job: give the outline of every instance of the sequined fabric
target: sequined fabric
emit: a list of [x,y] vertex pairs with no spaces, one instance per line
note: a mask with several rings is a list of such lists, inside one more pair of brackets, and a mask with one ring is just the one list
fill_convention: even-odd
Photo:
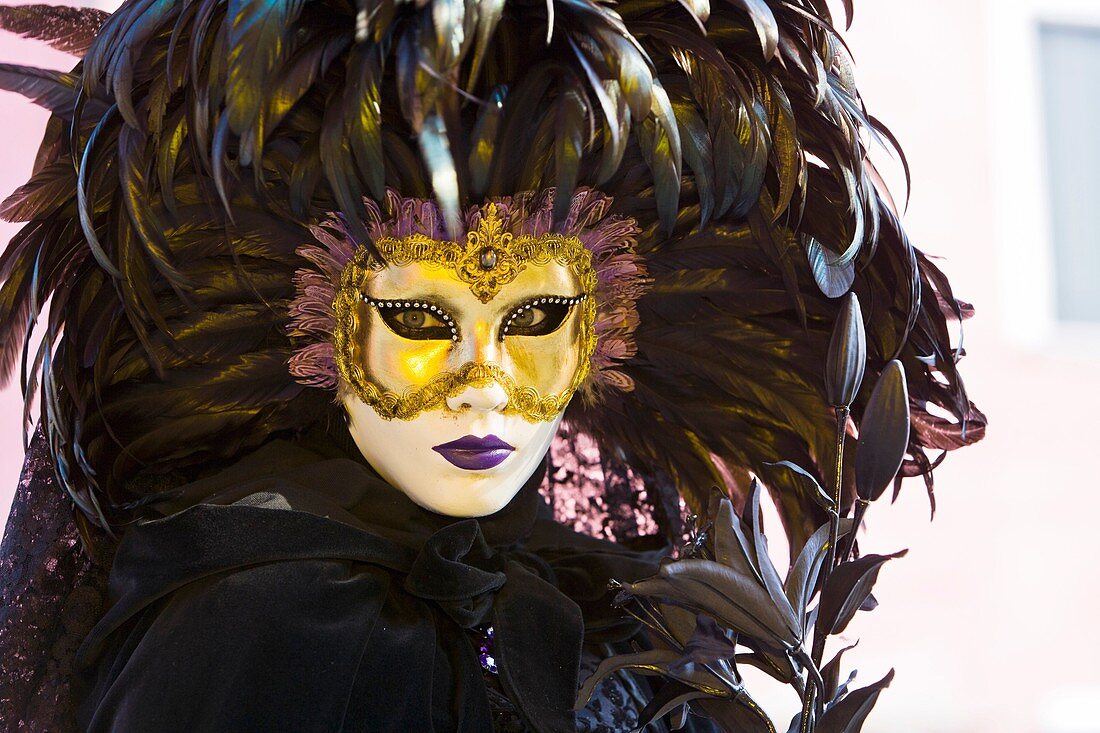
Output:
[[[644,709],[649,697],[638,689],[636,682],[630,675],[617,674],[610,676],[600,683],[585,708],[577,713],[577,733],[624,733],[636,730],[640,711]],[[581,659],[581,666],[579,678],[582,683],[595,671],[602,658],[586,650]],[[605,656],[611,656],[609,651]]]
[[[556,521],[584,534],[615,541],[662,533],[655,516],[655,505],[642,478],[627,466],[615,463],[602,455],[595,440],[585,433],[575,429],[564,421],[551,446],[549,471],[540,491],[550,501]],[[678,535],[678,527],[671,527],[671,536]]]
[[[576,729],[578,733],[627,733],[637,728],[639,713],[647,704],[647,696],[639,690],[632,677],[625,675],[612,675],[599,684],[585,708],[576,713]],[[499,684],[494,673],[486,679],[493,724],[493,733],[530,733],[511,701],[500,691]],[[581,658],[580,678],[582,682],[595,671],[602,657],[586,648]]]
[[0,549],[0,730],[57,733],[76,730],[69,698],[70,674],[74,652],[101,614],[105,596],[105,576],[83,551],[67,499],[57,483],[44,441],[37,433],[28,451]]
[[474,630],[477,640],[478,659],[483,671],[488,674],[494,675],[498,674],[498,668],[496,662],[494,646],[494,638],[495,634],[493,626],[489,626],[479,627]]

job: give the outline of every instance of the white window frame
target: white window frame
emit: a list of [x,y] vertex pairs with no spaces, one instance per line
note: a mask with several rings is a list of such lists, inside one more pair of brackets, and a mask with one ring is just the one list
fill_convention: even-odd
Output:
[[1096,0],[984,0],[988,32],[987,61],[990,72],[990,91],[993,214],[992,228],[997,256],[995,263],[1003,337],[1015,346],[1089,357],[1100,355],[1100,323],[1063,321],[1057,316],[1055,246],[1052,235],[1039,30],[1044,23],[1100,29],[1100,3]]

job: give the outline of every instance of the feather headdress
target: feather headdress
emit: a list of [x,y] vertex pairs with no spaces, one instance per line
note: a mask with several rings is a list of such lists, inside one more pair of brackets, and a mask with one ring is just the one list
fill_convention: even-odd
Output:
[[[11,374],[30,324],[51,296],[46,341],[28,360],[25,388],[42,372],[43,421],[61,477],[83,511],[102,525],[123,520],[143,499],[125,480],[142,471],[182,470],[235,454],[276,434],[333,418],[331,402],[287,373],[293,346],[285,333],[299,249],[326,211],[341,211],[355,240],[370,242],[363,197],[384,201],[387,188],[436,202],[448,232],[458,230],[463,210],[488,198],[556,187],[555,217],[565,217],[574,190],[590,185],[614,197],[613,213],[638,221],[637,246],[653,284],[637,305],[636,352],[618,368],[635,384],[630,394],[598,406],[571,406],[570,423],[659,492],[679,492],[694,507],[716,482],[736,496],[745,472],[758,473],[772,489],[796,546],[824,512],[800,484],[768,464],[787,458],[813,470],[829,456],[833,439],[821,371],[839,296],[851,288],[865,306],[870,371],[898,357],[906,368],[913,415],[907,474],[929,474],[934,453],[980,439],[985,420],[965,396],[947,324],[968,314],[941,272],[909,243],[866,152],[871,141],[893,139],[864,109],[825,0],[728,0],[720,2],[553,0],[312,0],[130,0],[109,18],[77,13],[44,34],[24,14],[61,12],[41,7],[0,12],[0,25],[86,54],[69,74],[3,65],[0,86],[22,92],[53,112],[32,179],[2,205],[6,219],[28,222],[0,259],[0,324],[5,374]],[[857,430],[866,395],[852,407]]]

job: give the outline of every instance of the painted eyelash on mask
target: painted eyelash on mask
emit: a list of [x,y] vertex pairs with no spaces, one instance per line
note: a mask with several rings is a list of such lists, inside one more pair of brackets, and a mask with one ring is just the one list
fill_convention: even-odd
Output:
[[450,332],[450,340],[454,342],[459,341],[459,333],[454,319],[440,307],[422,300],[384,299],[376,299],[363,294],[362,298],[363,302],[379,310],[387,324],[392,326],[390,320],[386,318],[386,311],[405,310],[419,310],[436,317],[443,321],[446,327]]
[[[560,312],[560,316],[552,328],[548,326],[544,327],[550,329],[545,333],[551,333],[559,327],[573,306],[586,300],[588,296],[584,294],[572,297],[556,296],[541,296],[533,299],[515,308],[506,319],[503,327],[500,331],[499,339],[501,340],[508,335],[543,335],[541,334],[526,334],[513,332],[513,322],[519,315],[533,307],[548,306],[560,306],[565,308]],[[543,325],[539,323],[536,327]]]

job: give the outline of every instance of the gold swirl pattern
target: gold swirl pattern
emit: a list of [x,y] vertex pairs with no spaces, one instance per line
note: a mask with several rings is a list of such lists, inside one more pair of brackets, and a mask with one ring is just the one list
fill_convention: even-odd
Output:
[[[590,252],[578,238],[549,233],[541,236],[514,235],[504,229],[494,203],[486,204],[478,229],[467,234],[466,244],[436,241],[418,233],[400,239],[380,238],[375,244],[386,260],[383,266],[362,246],[341,273],[341,282],[333,304],[336,324],[333,333],[334,358],[339,375],[358,397],[385,419],[412,420],[422,412],[442,407],[448,397],[456,396],[468,387],[483,388],[495,382],[501,386],[509,398],[503,413],[519,415],[530,423],[555,420],[588,377],[597,343],[595,328],[597,308],[594,295],[598,283]],[[581,304],[580,361],[569,386],[561,393],[542,395],[535,387],[520,385],[497,363],[467,363],[454,372],[441,372],[422,385],[411,387],[400,394],[382,389],[370,380],[357,357],[361,321],[361,301],[369,276],[384,266],[401,266],[415,262],[449,268],[483,302],[488,302],[529,264],[548,264],[554,260],[571,271],[587,296]]]
[[481,302],[487,303],[498,294],[501,288],[511,282],[530,264],[546,264],[555,260],[572,271],[585,293],[591,296],[596,290],[597,275],[593,267],[591,254],[577,237],[551,233],[539,236],[517,235],[507,231],[495,204],[491,202],[483,207],[478,229],[466,233],[466,243],[434,240],[424,234],[414,234],[403,238],[381,237],[374,243],[385,262],[369,258],[363,263],[373,271],[389,265],[400,266],[415,262],[451,269],[459,280],[470,285],[471,290]]
[[[410,420],[416,418],[420,413],[441,407],[447,398],[454,396],[469,388],[483,388],[495,383],[500,384],[508,396],[508,402],[502,413],[519,415],[529,422],[552,421],[565,409],[579,384],[588,373],[588,363],[586,359],[577,371],[580,379],[561,393],[543,396],[533,387],[520,385],[498,365],[493,363],[467,363],[455,372],[445,372],[436,376],[423,386],[412,388],[401,394],[381,390],[368,379],[360,365],[351,364],[347,381],[362,401],[370,406],[384,419]],[[338,359],[338,364],[343,365],[343,359]]]

